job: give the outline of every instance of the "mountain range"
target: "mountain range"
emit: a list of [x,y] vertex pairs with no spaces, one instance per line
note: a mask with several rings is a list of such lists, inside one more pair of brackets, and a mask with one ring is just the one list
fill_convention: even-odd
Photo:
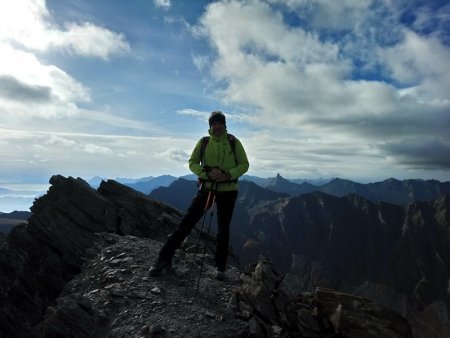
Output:
[[364,184],[338,178],[336,178],[320,186],[316,186],[307,182],[297,184],[289,180],[285,179],[278,174],[275,178],[270,179],[263,187],[274,191],[286,193],[292,196],[297,196],[316,191],[325,193],[333,196],[340,197],[351,194],[355,194],[372,201],[382,201],[397,204],[404,204],[416,201],[424,201],[431,200],[442,194],[450,194],[450,182],[442,182],[435,180],[425,180],[411,179],[402,181],[392,178],[379,182]]
[[[178,178],[170,175],[163,175],[155,177],[150,176],[137,179],[123,178],[119,178],[115,179],[116,181],[132,188],[145,194],[148,194],[156,188],[163,186],[168,186]],[[98,188],[103,180],[108,180],[97,176],[87,182],[94,188]]]
[[[330,180],[321,179],[315,180],[307,180],[299,179],[287,180],[278,173],[275,177],[267,178],[245,175],[241,178],[240,182],[252,182],[268,190],[286,194],[290,196],[298,196],[316,191],[325,193],[332,196],[341,197],[350,194],[354,194],[359,195],[371,201],[382,201],[395,204],[404,204],[416,201],[424,201],[431,200],[442,194],[450,194],[450,182],[442,182],[435,180],[423,180],[417,179],[403,180],[399,180],[392,178],[379,182],[365,184],[343,179],[337,178]],[[143,193],[148,194],[160,187],[167,187],[179,179],[183,179],[189,181],[196,181],[196,175],[187,175],[179,178],[169,175],[144,178],[137,180],[123,179],[119,182]],[[88,182],[95,188],[102,179],[96,178]],[[323,183],[318,185],[319,181]]]
[[[434,180],[402,180],[390,179],[379,182],[364,184],[342,179],[286,179],[278,174],[274,177],[264,178],[245,174],[240,181],[250,181],[264,188],[294,196],[317,191],[340,197],[352,193],[360,195],[370,200],[377,201],[379,200],[392,203],[403,204],[418,200],[430,200],[442,193],[450,193],[450,182],[441,182]],[[28,211],[34,200],[45,193],[49,185],[43,184],[39,188],[35,185],[30,189],[20,190],[0,188],[0,211],[9,212],[16,210]],[[179,178],[168,174],[154,177],[150,176],[136,179],[132,178],[116,178],[115,181],[119,182],[145,194],[149,194],[158,187],[167,187]],[[109,179],[97,176],[87,181],[92,187],[98,188],[101,182]],[[196,175],[191,174],[179,177],[191,181],[196,181]]]
[[[320,279],[314,278],[308,287],[315,283],[314,291],[300,290],[301,285],[295,281],[303,276],[280,272],[274,263],[263,256],[239,270],[234,259],[230,257],[226,280],[221,282],[209,277],[213,272],[214,236],[203,233],[196,227],[175,256],[173,269],[160,278],[149,278],[146,274],[151,262],[155,260],[162,243],[179,223],[182,213],[154,199],[112,180],[102,182],[98,189],[94,189],[81,179],[52,176],[48,193],[35,201],[29,221],[14,227],[0,251],[0,336],[5,337],[126,337],[132,336],[209,337],[374,337],[443,337],[449,331],[435,326],[426,317],[412,318],[409,312],[407,318],[373,301],[341,291],[320,286]],[[267,191],[250,181],[241,196],[243,202],[257,207],[266,203],[265,198],[280,196],[277,201],[292,199],[271,191]],[[206,248],[202,264],[192,250],[199,237]],[[431,318],[443,308],[435,308],[434,295],[426,301],[433,301],[426,309]],[[194,281],[187,278],[193,268]],[[444,318],[438,318],[439,326],[443,322]]]

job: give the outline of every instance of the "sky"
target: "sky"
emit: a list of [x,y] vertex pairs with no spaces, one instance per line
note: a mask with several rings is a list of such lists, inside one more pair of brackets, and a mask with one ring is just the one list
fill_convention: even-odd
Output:
[[155,0],[17,0],[0,2],[0,182],[46,182],[54,174],[88,179],[95,176],[135,178],[168,174],[178,176],[189,174],[187,160],[196,142],[208,132],[208,114],[219,109],[226,114],[228,131],[242,141],[250,162],[249,176],[272,177],[278,173],[287,178],[320,178],[339,177],[362,182],[374,182],[389,178],[450,180],[450,2],[435,0],[251,0],[247,1]]

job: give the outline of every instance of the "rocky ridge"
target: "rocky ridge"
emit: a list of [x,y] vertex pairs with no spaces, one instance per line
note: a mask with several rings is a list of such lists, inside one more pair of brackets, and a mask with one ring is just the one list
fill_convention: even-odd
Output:
[[53,176],[50,181],[52,185],[47,193],[36,201],[31,209],[33,213],[28,222],[14,227],[0,251],[0,332],[4,336],[32,336],[34,327],[41,321],[46,309],[58,296],[66,284],[81,272],[84,262],[95,242],[96,234],[104,232],[124,235],[147,236],[161,240],[175,227],[181,215],[177,211],[151,199],[142,194],[111,181],[107,182],[97,191],[93,189],[83,180],[58,176]]
[[147,278],[148,261],[156,256],[161,243],[149,239],[111,234],[99,234],[97,245],[99,250],[96,258],[90,260],[80,274],[67,284],[57,302],[57,306],[48,308],[46,317],[37,329],[46,336],[57,336],[66,337],[76,331],[76,336],[86,336],[93,331],[97,337],[149,337],[153,336],[186,337],[357,337],[360,332],[366,332],[365,337],[408,337],[412,334],[405,319],[369,301],[327,289],[317,289],[315,293],[301,293],[293,296],[289,285],[271,263],[263,258],[242,272],[231,266],[227,273],[227,279],[224,283],[213,279],[213,255],[206,255],[202,278],[192,280],[187,289],[185,282],[192,253],[178,253],[175,259],[174,270],[159,278]]
[[194,232],[174,259],[174,270],[160,278],[150,279],[146,273],[167,234],[173,230],[182,215],[178,211],[113,181],[103,182],[97,191],[82,180],[53,175],[49,192],[35,202],[29,222],[15,227],[0,251],[0,336],[5,337],[148,337],[155,336],[178,337],[359,337],[364,332],[365,337],[411,337],[411,330],[404,318],[367,300],[326,289],[318,289],[310,293],[293,292],[288,275],[280,274],[271,263],[263,259],[239,272],[231,259],[226,283],[212,279],[212,245],[207,248],[202,274],[199,273],[199,255],[193,264],[195,277],[200,276],[197,293],[192,282],[185,296],[186,276],[193,260],[192,246],[199,233]]

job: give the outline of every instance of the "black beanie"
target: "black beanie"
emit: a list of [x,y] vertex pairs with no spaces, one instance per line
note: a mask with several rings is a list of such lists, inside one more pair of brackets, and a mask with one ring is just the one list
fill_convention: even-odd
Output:
[[214,122],[219,122],[223,124],[226,128],[226,121],[225,116],[222,112],[218,111],[215,111],[211,113],[209,119],[208,119],[210,127]]

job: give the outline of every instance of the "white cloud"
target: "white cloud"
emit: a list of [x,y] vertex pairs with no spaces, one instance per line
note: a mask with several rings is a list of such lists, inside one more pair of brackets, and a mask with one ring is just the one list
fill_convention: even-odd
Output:
[[434,10],[430,7],[424,6],[417,9],[415,13],[415,19],[413,23],[413,26],[416,31],[425,31],[432,35],[437,37],[448,44],[449,40],[448,31],[448,26],[450,22],[450,4],[445,4],[447,5],[442,6],[438,11]]
[[390,69],[392,75],[395,80],[405,84],[411,84],[415,87],[414,92],[419,99],[428,101],[437,100],[448,100],[450,91],[450,57],[450,47],[445,45],[436,36],[423,37],[409,30],[405,30],[404,35],[404,40],[396,46],[380,51]]
[[250,174],[257,172],[261,176],[272,176],[277,172],[286,177],[296,178],[301,177],[309,178],[326,177],[346,177],[354,179],[379,176],[379,162],[384,158],[377,149],[366,144],[350,142],[351,140],[345,136],[325,135],[321,134],[314,137],[308,137],[286,131],[284,135],[280,132],[274,133],[271,128],[248,137],[240,138],[248,154],[250,165]]
[[162,152],[154,154],[155,158],[166,161],[169,160],[182,166],[184,166],[187,162],[190,155],[190,152],[188,152],[177,147],[178,148],[169,148]]
[[[308,22],[314,27],[318,29],[337,30],[343,30],[352,29],[356,26],[360,26],[365,20],[372,9],[369,7],[373,4],[373,0],[342,0],[338,1],[318,0],[291,0],[286,3],[290,8],[298,13],[303,17],[308,18]],[[285,1],[281,0],[276,2],[282,3]]]
[[108,147],[95,145],[96,144],[87,144],[82,147],[82,151],[84,151],[90,154],[104,155],[109,156],[113,156],[115,155],[113,151],[113,150]]
[[177,114],[182,115],[193,116],[198,117],[202,119],[207,120],[210,113],[206,112],[204,112],[192,109],[184,109],[177,111]]
[[196,55],[192,57],[194,65],[201,71],[202,70],[209,66],[209,58],[206,56],[198,55]]
[[67,25],[67,31],[61,32],[62,31],[51,32],[50,37],[51,37],[50,46],[65,49],[77,55],[98,57],[106,60],[112,55],[118,55],[126,53],[131,49],[124,35],[116,33],[104,28],[96,26],[90,23],[79,24],[71,23]]
[[91,23],[67,23],[64,30],[51,23],[51,18],[46,6],[45,0],[19,0],[15,1],[0,2],[0,42],[17,43],[27,49],[34,50],[43,51],[54,48],[69,51],[75,55],[98,57],[103,59],[107,59],[114,55],[119,55],[129,51],[130,47],[123,34],[117,33],[102,27],[98,27]]
[[45,0],[19,0],[15,1],[2,1],[0,4],[0,41],[12,42],[16,42],[25,46],[36,49],[44,49],[48,44],[48,40],[47,33],[50,28],[44,21],[49,18],[49,13],[46,7]]
[[244,3],[238,2],[212,3],[202,20],[202,34],[206,34],[217,51],[217,58],[213,64],[212,73],[215,78],[226,83],[225,100],[234,103],[247,104],[263,107],[265,111],[272,113],[282,110],[283,114],[297,112],[304,97],[311,97],[310,91],[315,92],[316,86],[321,86],[329,80],[335,81],[348,71],[348,63],[337,61],[338,50],[336,45],[320,41],[316,35],[308,33],[299,28],[288,27],[283,21],[281,15],[272,11],[269,6],[261,2]]
[[[73,135],[66,135],[62,136],[57,134],[49,134],[49,138],[42,143],[46,146],[44,147],[37,144],[37,149],[42,150],[48,150],[51,148],[56,148],[60,149],[64,148],[72,152],[85,152],[89,154],[93,154],[109,156],[114,156],[116,155],[113,150],[109,147],[105,146],[101,146],[91,143],[86,143],[81,140],[75,140]],[[77,139],[79,137],[74,137]]]
[[[99,111],[100,102],[91,102],[100,95],[61,65],[76,60],[74,56],[93,57],[105,60],[130,51],[125,35],[89,22],[67,22],[60,26],[56,24],[44,1],[2,1],[0,10],[0,177],[15,172],[31,172],[47,175],[58,173],[76,176],[106,175],[110,177],[125,176],[139,177],[170,172],[175,175],[188,173],[186,161],[199,136],[190,136],[185,128],[175,137],[141,137],[149,135],[168,135],[157,126],[171,123],[179,119],[194,124],[190,119],[175,117],[170,112],[206,121],[209,115],[204,105],[217,105],[215,99],[219,97],[228,120],[241,129],[229,131],[242,140],[250,158],[250,174],[271,176],[278,172],[287,177],[345,176],[349,178],[394,176],[413,177],[421,170],[432,168],[438,174],[448,178],[448,134],[450,103],[448,35],[443,34],[448,18],[449,5],[438,12],[422,7],[418,10],[415,22],[406,28],[399,20],[409,1],[364,1],[290,0],[214,1],[206,8],[198,26],[193,29],[185,18],[176,17],[166,18],[164,22],[181,23],[170,27],[192,28],[195,35],[210,44],[212,51],[187,43],[185,35],[180,36],[180,48],[188,44],[192,50],[187,51],[198,70],[208,72],[201,101],[185,92],[181,95],[186,104],[196,109],[180,109],[177,101],[161,108],[173,121],[150,113],[135,120],[125,104],[110,103],[112,108]],[[175,92],[181,87],[152,78],[150,69],[143,74],[126,74],[122,88],[129,82],[145,86],[152,82],[152,88],[166,86]],[[155,1],[154,5],[167,9],[173,4],[169,1]],[[180,76],[188,73],[177,64],[169,72],[180,69]],[[163,103],[156,102],[149,110],[158,109]],[[426,139],[422,146],[413,139]],[[50,63],[59,57],[59,67]],[[133,100],[143,92],[135,91]]]
[[[170,168],[170,173],[176,175],[184,175],[190,172],[186,164],[189,155],[197,140],[167,137],[136,137],[112,135],[104,135],[24,131],[0,129],[0,143],[9,144],[9,146],[0,148],[0,177],[8,177],[13,172],[18,172],[49,177],[54,174],[88,177],[98,175],[110,177],[142,177],[152,175],[160,175],[163,170]],[[30,168],[30,159],[33,163]]]
[[[206,112],[204,111],[199,111],[194,109],[186,108],[187,109],[178,110],[176,113],[179,115],[183,115],[196,117],[199,121],[207,123],[209,117],[211,113],[211,111]],[[251,123],[252,121],[252,116],[248,114],[247,114],[232,112],[223,111],[227,121],[246,122]]]
[[63,101],[78,100],[86,102],[90,100],[89,91],[81,84],[74,79],[68,74],[56,66],[43,64],[33,53],[18,50],[11,47],[0,42],[0,52],[2,56],[2,61],[0,64],[0,74],[10,76],[15,78],[19,81],[34,86],[34,85],[52,88],[52,93]]
[[0,124],[3,128],[45,131],[92,131],[99,122],[104,131],[109,127],[118,127],[139,130],[156,130],[146,123],[138,122],[101,112],[81,109],[80,105],[91,103],[91,89],[86,86],[61,68],[42,60],[35,52],[53,48],[65,49],[74,54],[86,56],[94,56],[105,59],[113,55],[127,51],[129,47],[123,35],[89,23],[78,24],[74,23],[67,23],[66,30],[61,30],[51,24],[51,17],[46,7],[45,1],[31,0],[20,0],[11,2],[1,2],[0,7],[0,53],[1,57],[0,68]]
[[166,9],[171,7],[171,0],[154,0],[154,2],[155,6],[164,8]]
[[[206,31],[199,30],[198,34],[206,33],[216,48],[220,58],[230,57],[227,61],[232,65],[232,61],[239,63],[243,61],[242,57],[250,57],[248,61],[252,61],[252,56],[263,61],[284,62],[293,62],[302,65],[313,62],[328,62],[336,60],[338,49],[334,44],[320,42],[316,34],[304,31],[303,29],[287,26],[283,20],[281,13],[275,12],[267,5],[262,2],[250,2],[246,3],[233,1],[215,3],[209,6],[207,11],[201,20],[202,26]],[[231,68],[226,68],[226,72],[230,72]],[[238,71],[242,71],[241,67]]]
[[79,144],[73,140],[57,135],[50,135],[50,137],[49,139],[44,141],[44,144],[47,144],[53,146],[70,148],[74,149]]
[[[385,167],[396,168],[395,159],[389,156],[395,151],[384,146],[387,141],[393,144],[406,144],[411,137],[432,135],[448,140],[448,132],[444,126],[449,126],[450,92],[448,69],[450,69],[449,50],[435,35],[423,37],[404,27],[398,19],[401,15],[401,5],[383,1],[375,9],[372,1],[350,1],[340,2],[299,0],[283,3],[278,1],[256,2],[225,1],[214,3],[209,6],[195,32],[207,38],[216,53],[211,58],[210,74],[220,90],[224,102],[230,105],[253,107],[252,123],[255,128],[268,128],[273,139],[267,143],[258,132],[250,145],[252,152],[256,152],[255,165],[262,169],[279,166],[293,168],[302,172],[311,167],[294,164],[305,162],[324,173],[341,172],[357,175],[358,171],[370,175],[370,168],[374,168],[373,174]],[[304,22],[299,26],[290,26],[278,7],[271,5],[276,2],[280,5],[289,5]],[[280,140],[286,137],[315,140],[311,143],[295,142],[287,148]],[[433,160],[445,168],[447,161],[439,161],[435,158],[448,156],[443,145],[441,151],[434,154]],[[397,160],[397,168],[404,168],[406,161]],[[390,74],[395,80],[392,84],[383,78]],[[419,157],[425,152],[408,152]],[[314,12],[314,18],[306,15]],[[396,87],[401,81],[403,86]]]
[[19,0],[10,2],[0,2],[0,54],[2,58],[0,65],[0,112],[4,121],[3,126],[13,126],[12,117],[16,123],[23,123],[29,118],[59,119],[73,117],[80,114],[79,105],[91,101],[90,89],[85,86],[59,67],[41,61],[32,51],[44,51],[54,48],[65,50],[77,55],[98,57],[106,60],[113,55],[127,52],[130,48],[124,36],[90,23],[68,23],[65,30],[60,29],[51,23],[51,17],[44,0]]
[[2,61],[0,64],[0,111],[2,111],[2,115],[13,116],[18,119],[25,117],[36,116],[44,118],[55,118],[71,116],[77,114],[77,103],[90,101],[89,89],[85,87],[74,79],[67,73],[55,66],[49,65],[45,65],[38,60],[34,54],[27,52],[16,50],[5,44],[0,42],[0,53],[2,56]]
[[83,119],[87,122],[92,123],[97,126],[97,129],[101,129],[97,125],[101,124],[106,127],[112,127],[124,129],[132,130],[136,132],[142,132],[146,134],[159,134],[164,133],[162,129],[156,126],[151,124],[151,122],[130,119],[128,118],[122,117],[112,113],[92,110],[79,110],[82,112],[82,116],[79,117],[80,120]]

